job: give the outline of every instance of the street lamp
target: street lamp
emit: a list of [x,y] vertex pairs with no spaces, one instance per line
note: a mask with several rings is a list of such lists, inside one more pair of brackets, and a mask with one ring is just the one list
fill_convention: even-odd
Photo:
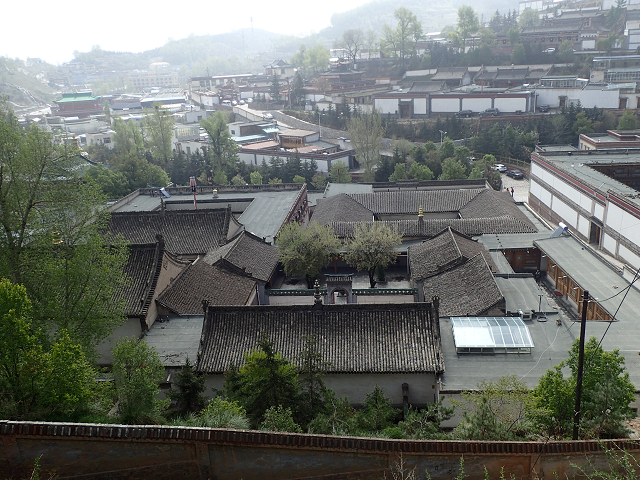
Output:
[[318,118],[319,131],[319,135],[320,139],[322,137],[321,130],[321,122],[320,119],[322,118],[320,117],[325,115],[324,113],[320,113],[318,110],[319,120]]
[[441,138],[440,147],[442,147],[443,139],[444,135],[448,134],[447,133],[447,132],[440,130],[439,131],[441,134]]

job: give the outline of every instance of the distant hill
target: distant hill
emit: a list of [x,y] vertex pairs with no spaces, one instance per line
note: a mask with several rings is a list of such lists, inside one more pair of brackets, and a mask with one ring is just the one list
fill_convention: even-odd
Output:
[[4,57],[0,57],[0,96],[7,96],[16,111],[20,111],[22,107],[31,108],[43,103],[49,103],[55,96],[55,90],[47,84],[40,80],[38,76],[43,79],[47,78],[47,74],[51,69],[56,70],[54,66],[44,63],[28,66],[22,61]]

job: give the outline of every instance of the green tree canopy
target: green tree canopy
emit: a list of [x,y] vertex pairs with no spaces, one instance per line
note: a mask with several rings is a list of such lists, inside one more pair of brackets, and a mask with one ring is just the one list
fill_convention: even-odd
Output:
[[500,378],[497,382],[483,381],[477,385],[477,389],[462,394],[462,401],[457,402],[463,411],[463,418],[454,432],[454,437],[462,439],[479,440],[525,440],[533,433],[530,419],[534,410],[534,398],[525,384],[512,375]]
[[330,226],[323,226],[313,221],[305,227],[293,222],[285,225],[281,230],[276,241],[280,251],[280,260],[287,275],[300,275],[306,278],[308,288],[312,288],[314,279],[318,276],[322,268],[326,266],[338,253],[340,246],[340,241]]
[[633,130],[637,128],[637,118],[634,112],[629,109],[625,109],[623,113],[618,122],[617,129],[620,130]]
[[541,21],[539,17],[538,11],[533,9],[528,8],[523,11],[518,20],[518,23],[521,28],[528,27],[532,27],[540,25]]
[[438,179],[441,180],[449,180],[462,179],[467,178],[465,167],[458,161],[454,158],[447,158],[442,164],[442,172]]
[[172,157],[174,130],[175,121],[170,111],[158,104],[154,104],[152,109],[146,109],[144,118],[145,138],[147,144],[147,148],[151,153],[155,162],[162,166],[166,166]]
[[477,14],[471,6],[463,5],[458,8],[458,18],[457,29],[464,42],[472,34],[476,33],[480,26]]
[[43,334],[33,321],[31,304],[24,286],[12,284],[8,279],[0,279],[0,392],[0,414],[5,418],[15,419],[60,420],[73,420],[97,406],[96,400],[98,388],[95,378],[96,373],[87,360],[80,346],[73,343],[67,332],[63,330],[58,331],[58,337],[48,349],[43,346]]
[[371,113],[361,113],[357,115],[352,115],[347,127],[351,143],[355,151],[357,160],[364,168],[364,174],[363,179],[366,183],[374,181],[376,169],[380,160],[380,151],[382,147],[382,139],[384,135],[384,129],[381,116],[377,110],[373,109]]
[[164,409],[166,403],[155,398],[160,391],[159,384],[164,378],[164,367],[156,351],[144,342],[136,339],[125,338],[116,343],[113,349],[113,361],[112,372],[114,380],[120,418],[126,424],[150,424],[157,423],[157,419]]
[[108,220],[108,212],[103,208],[106,201],[95,183],[81,181],[76,175],[78,163],[84,161],[73,148],[56,143],[50,134],[33,124],[23,130],[12,113],[0,103],[0,156],[2,163],[0,170],[0,276],[25,286],[33,307],[32,316],[53,339],[58,338],[58,331],[65,329],[75,343],[80,343],[88,355],[93,354],[95,345],[107,336],[124,320],[122,303],[114,300],[115,294],[126,279],[121,271],[129,253],[124,245],[109,247],[102,233]]
[[[629,379],[629,375],[624,365],[624,358],[617,349],[610,352],[605,351],[594,336],[585,343],[584,358],[584,366],[580,429],[579,434],[581,438],[620,438],[626,436],[625,420],[634,416],[629,404],[635,399],[635,388]],[[533,392],[535,403],[539,413],[534,416],[534,420],[543,433],[555,438],[568,438],[572,435],[579,347],[579,340],[575,340],[569,353],[569,358],[543,375]],[[570,371],[569,377],[565,378],[562,371],[566,366]]]
[[230,166],[234,165],[237,159],[237,146],[236,142],[232,140],[227,125],[227,119],[223,111],[218,111],[212,116],[206,117],[200,121],[201,128],[204,128],[208,135],[208,154],[213,167],[218,170],[222,170]]
[[258,344],[258,349],[245,354],[245,363],[239,369],[232,365],[225,376],[225,394],[230,398],[239,402],[247,411],[253,425],[257,427],[265,418],[265,413],[272,407],[288,408],[297,414],[299,410],[300,386],[298,379],[298,367],[274,350],[273,342],[265,334],[261,334]]
[[402,237],[395,227],[393,228],[383,222],[374,222],[370,224],[362,223],[356,226],[353,237],[350,242],[346,245],[346,252],[343,256],[346,262],[360,271],[364,270],[368,272],[371,288],[374,288],[376,283],[374,275],[379,268],[385,269],[390,263],[394,262],[398,255],[395,249],[402,241]]
[[351,183],[352,180],[348,165],[342,160],[337,160],[339,161],[332,162],[329,174],[332,183]]

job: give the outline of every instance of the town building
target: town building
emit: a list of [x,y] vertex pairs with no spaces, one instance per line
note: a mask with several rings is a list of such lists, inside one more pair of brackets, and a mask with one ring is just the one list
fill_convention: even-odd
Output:
[[551,148],[539,147],[531,156],[529,203],[538,214],[553,224],[561,222],[569,228],[574,235],[597,250],[602,250],[623,263],[622,269],[629,279],[640,266],[640,205],[637,201],[640,184],[640,151],[635,149],[613,150],[578,150],[574,148]]
[[411,405],[418,407],[437,401],[439,397],[439,377],[444,371],[444,359],[441,352],[438,318],[431,303],[389,304],[384,306],[351,304],[335,305],[316,304],[312,305],[227,307],[209,307],[206,312],[197,362],[197,370],[206,375],[206,388],[222,389],[225,373],[231,364],[241,367],[245,361],[244,353],[256,349],[261,335],[267,335],[274,344],[274,349],[286,358],[295,359],[304,347],[304,336],[315,336],[319,353],[328,366],[323,381],[326,386],[334,390],[338,398],[348,397],[351,404],[361,405],[375,385],[382,387],[394,406],[403,405],[403,396],[408,394]]
[[85,92],[71,93],[63,93],[62,98],[54,101],[55,107],[53,113],[61,117],[72,117],[85,118],[94,115],[101,115],[103,112],[103,106],[100,97],[94,95],[89,91]]

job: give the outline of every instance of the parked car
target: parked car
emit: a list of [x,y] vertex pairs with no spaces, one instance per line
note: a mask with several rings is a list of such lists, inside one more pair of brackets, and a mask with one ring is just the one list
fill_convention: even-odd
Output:
[[499,114],[499,110],[496,108],[487,108],[482,112],[482,116],[498,116]]
[[467,118],[472,116],[473,115],[473,111],[471,110],[462,110],[456,113],[455,114],[456,117],[465,117]]
[[490,167],[494,170],[503,173],[507,171],[507,169],[505,165],[503,164],[496,164],[492,167]]
[[524,177],[521,171],[513,169],[506,171],[506,175],[514,179],[520,180],[518,179],[523,179]]
[[549,112],[550,110],[550,109],[549,105],[539,105],[538,107],[538,111],[542,113]]
[[232,105],[231,101],[229,100],[223,100],[221,104],[221,105],[231,107]]
[[245,101],[241,99],[241,100],[238,101],[239,105],[245,105]]
[[269,120],[273,119],[273,115],[271,113],[267,112],[266,112],[264,113],[263,114],[263,119],[268,120]]
[[555,50],[557,50],[553,47],[551,47],[546,49],[542,52],[545,53],[555,53]]
[[253,102],[253,98],[251,97],[250,97],[246,99],[246,103],[251,103]]

